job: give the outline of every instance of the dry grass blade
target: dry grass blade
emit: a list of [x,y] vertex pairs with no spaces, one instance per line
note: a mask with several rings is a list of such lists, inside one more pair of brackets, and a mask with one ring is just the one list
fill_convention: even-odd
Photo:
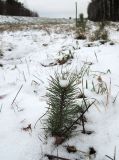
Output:
[[0,113],[2,111],[3,105],[3,103],[0,108]]
[[39,78],[35,75],[32,75],[42,83],[44,84],[44,82]]
[[97,64],[98,62],[98,58],[96,52],[94,52],[96,58]]
[[114,160],[116,160],[116,148],[115,146],[114,155]]
[[112,103],[114,104],[116,101],[119,94],[119,92],[118,92]]
[[25,59],[27,67],[28,73],[30,76],[30,71],[28,63],[26,57]]
[[116,160],[116,148],[115,146],[114,153],[114,157],[112,159],[110,156],[106,155],[105,156],[110,159],[112,160]]
[[47,110],[46,113],[43,114],[36,122],[34,126],[34,130],[35,129],[38,122],[39,121],[49,112]]
[[109,91],[107,87],[107,95],[106,106],[108,106],[109,102],[109,98],[111,95],[111,80],[110,78],[110,82]]
[[114,159],[109,156],[107,154],[106,157],[112,160]]
[[22,84],[15,97],[13,100],[11,105],[13,105],[17,97],[21,90],[23,86],[23,84]]
[[101,113],[100,109],[99,108],[95,103],[94,105],[99,112]]

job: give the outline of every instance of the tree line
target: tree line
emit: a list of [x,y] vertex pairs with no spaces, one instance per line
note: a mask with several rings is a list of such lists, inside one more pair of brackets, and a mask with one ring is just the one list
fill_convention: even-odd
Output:
[[7,1],[0,0],[0,15],[4,15],[17,16],[25,16],[34,17],[38,17],[38,14],[35,12],[30,11],[29,9],[25,8],[21,2],[18,2],[18,0],[5,0]]
[[101,21],[105,20],[110,21],[118,21],[119,19],[119,0],[92,0],[88,7],[88,19],[94,21]]

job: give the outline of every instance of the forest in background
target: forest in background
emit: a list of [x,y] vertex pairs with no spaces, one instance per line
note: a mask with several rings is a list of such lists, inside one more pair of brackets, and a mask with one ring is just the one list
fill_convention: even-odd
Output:
[[0,0],[0,15],[4,15],[17,16],[23,16],[34,17],[38,17],[38,14],[35,12],[28,10],[30,9],[25,8],[23,4],[22,3],[17,1],[18,0],[5,0],[7,1]]
[[111,21],[118,21],[119,19],[119,0],[92,0],[88,7],[88,19],[94,21],[100,21],[104,20]]

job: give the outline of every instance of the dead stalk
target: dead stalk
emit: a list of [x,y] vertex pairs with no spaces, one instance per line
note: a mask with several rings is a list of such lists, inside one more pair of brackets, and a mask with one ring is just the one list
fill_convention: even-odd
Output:
[[26,57],[25,59],[27,67],[28,73],[30,76],[30,71],[28,63]]

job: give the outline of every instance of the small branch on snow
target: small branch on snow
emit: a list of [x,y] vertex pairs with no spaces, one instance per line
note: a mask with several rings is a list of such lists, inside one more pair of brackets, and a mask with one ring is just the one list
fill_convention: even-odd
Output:
[[64,158],[52,155],[46,154],[44,155],[46,156],[50,159],[49,160],[57,159],[58,160],[72,160],[70,159]]
[[72,123],[70,127],[66,128],[68,129],[61,134],[63,135],[69,131],[74,125],[75,124],[77,123],[79,119],[81,119],[88,110],[95,102],[94,100],[87,108],[81,115],[82,116],[80,116]]

